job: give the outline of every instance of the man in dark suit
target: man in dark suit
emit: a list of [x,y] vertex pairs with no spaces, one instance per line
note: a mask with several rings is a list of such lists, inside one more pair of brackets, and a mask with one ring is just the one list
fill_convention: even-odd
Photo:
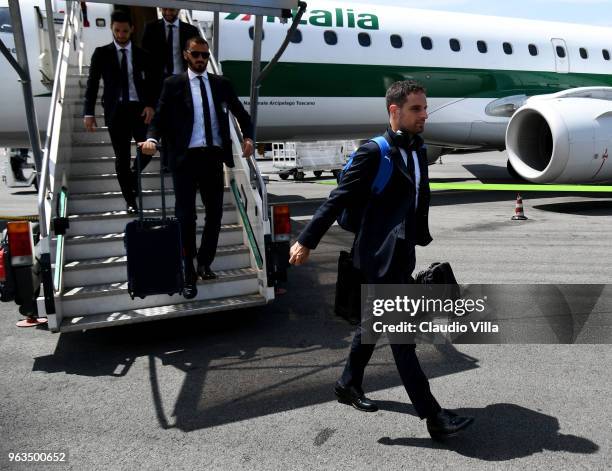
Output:
[[[391,148],[389,156],[393,164],[391,176],[381,193],[374,196],[371,189],[380,164],[380,149],[376,143],[371,141],[360,147],[354,155],[352,164],[344,174],[339,184],[299,236],[290,253],[290,263],[297,265],[304,264],[325,233],[345,208],[358,208],[363,211],[360,227],[356,234],[352,250],[354,267],[360,272],[363,283],[378,284],[403,284],[412,282],[411,274],[415,266],[415,245],[428,245],[432,240],[428,227],[428,217],[430,196],[426,152],[419,134],[423,132],[427,114],[426,91],[414,81],[395,82],[386,92],[386,102],[389,115],[389,127],[384,135]],[[456,433],[470,424],[474,419],[460,416],[441,408],[431,392],[428,381],[420,366],[413,344],[391,344],[392,352],[403,384],[420,418],[427,418],[427,426],[432,437],[445,437]],[[377,406],[364,395],[362,385],[365,368],[374,350],[375,344],[362,344],[363,326],[358,326],[343,374],[335,386],[335,392],[340,402],[349,404],[362,411],[377,411]]]
[[183,49],[187,40],[200,35],[196,27],[178,19],[180,9],[168,8],[162,8],[162,19],[146,24],[142,40],[142,47],[148,51],[154,56],[159,71],[164,77],[180,74],[186,71],[187,67],[187,63],[183,56]]
[[[129,212],[135,213],[137,209],[136,202],[136,175],[134,170],[130,170],[131,156],[131,140],[142,141],[146,135],[146,128],[153,118],[159,80],[149,54],[131,42],[133,28],[130,16],[122,11],[114,11],[111,17],[111,29],[114,40],[108,45],[96,48],[92,56],[85,95],[84,116],[84,124],[87,131],[94,132],[97,126],[95,115],[95,105],[97,100],[100,78],[104,81],[103,103],[105,124],[108,128],[116,159],[115,164],[118,181]],[[141,163],[141,168],[145,167],[150,159],[150,156]]]
[[[206,69],[210,55],[208,43],[200,36],[187,41],[184,57],[188,64],[188,72],[168,77],[164,82],[156,113],[148,132],[148,140],[142,146],[144,153],[152,155],[156,152],[156,145],[161,136],[166,151],[169,167],[173,175],[175,199],[175,213],[181,224],[181,232],[185,257],[185,287],[184,296],[189,299],[197,295],[197,278],[208,279],[217,278],[211,267],[216,252],[223,211],[224,180],[223,163],[230,167],[234,166],[229,124],[228,110],[237,118],[244,138],[243,156],[253,154],[252,127],[250,117],[236,95],[230,82],[223,77],[207,73]],[[206,210],[205,223],[200,247],[196,254],[196,213],[195,198],[198,187]],[[194,269],[193,260],[197,256],[197,269]]]

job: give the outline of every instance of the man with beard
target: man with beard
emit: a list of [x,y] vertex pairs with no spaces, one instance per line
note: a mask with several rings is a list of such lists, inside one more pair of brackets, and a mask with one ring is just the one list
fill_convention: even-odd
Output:
[[[137,185],[135,170],[130,170],[131,156],[131,141],[133,137],[136,142],[142,141],[146,135],[146,128],[153,118],[160,78],[157,74],[149,54],[131,42],[133,27],[129,14],[121,11],[114,11],[111,16],[111,29],[114,41],[108,45],[96,48],[92,56],[85,95],[84,116],[84,126],[88,132],[94,132],[97,126],[95,111],[100,79],[104,82],[103,104],[105,121],[115,154],[115,166],[120,188],[126,202],[128,212],[133,213],[137,211],[136,199]],[[150,156],[141,163],[142,170],[150,160]]]
[[[426,153],[421,136],[428,116],[425,89],[413,81],[401,81],[391,85],[386,93],[386,105],[389,117],[389,125],[383,137],[389,148],[384,158],[390,160],[391,172],[387,182],[379,193],[374,194],[372,187],[382,163],[381,148],[377,142],[370,141],[359,148],[353,156],[352,164],[345,170],[337,188],[332,191],[327,201],[319,208],[290,251],[290,263],[297,265],[305,263],[325,233],[345,209],[353,211],[360,209],[359,226],[356,231],[352,252],[354,268],[359,271],[362,283],[377,284],[404,284],[413,282],[411,275],[415,265],[415,245],[428,245],[432,240],[428,227],[428,217],[430,196]],[[414,344],[391,344],[392,353],[403,384],[419,417],[427,420],[427,428],[432,437],[436,439],[452,436],[472,423],[473,418],[459,416],[448,410],[441,408],[430,390],[428,379],[420,367]],[[362,344],[363,324],[357,328],[343,373],[334,388],[339,402],[351,405],[360,411],[371,412],[378,410],[377,405],[366,397],[362,388],[365,369],[373,353],[376,344]]]
[[170,8],[161,8],[162,15],[162,19],[146,24],[142,40],[142,47],[150,53],[156,61],[159,73],[164,77],[179,74],[185,72],[187,67],[187,63],[182,54],[183,48],[187,40],[193,37],[199,36],[199,32],[196,27],[178,19],[180,9]]
[[[228,110],[237,118],[244,138],[242,155],[247,156],[253,154],[252,125],[249,115],[226,78],[205,72],[210,54],[208,44],[202,37],[194,37],[187,41],[183,56],[189,66],[187,72],[167,78],[164,83],[154,120],[149,128],[148,141],[142,144],[143,153],[153,155],[156,151],[156,145],[161,137],[167,153],[168,165],[173,175],[175,199],[175,213],[181,225],[181,233],[185,258],[185,285],[184,296],[189,300],[197,295],[197,277],[207,280],[216,278],[216,274],[210,269],[215,256],[223,212],[224,177],[223,162],[229,167],[234,166],[230,133]],[[195,199],[198,186],[206,212],[204,229],[200,246],[196,253],[196,212]],[[192,262],[197,256],[197,270]]]

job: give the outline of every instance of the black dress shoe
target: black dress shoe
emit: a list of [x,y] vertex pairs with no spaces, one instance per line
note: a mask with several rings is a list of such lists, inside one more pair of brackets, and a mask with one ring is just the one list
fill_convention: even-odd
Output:
[[473,423],[474,419],[473,417],[463,417],[443,408],[442,410],[433,416],[427,417],[427,428],[430,435],[434,440],[440,440],[457,435],[457,433],[466,428]]
[[351,405],[356,409],[367,412],[375,412],[378,410],[378,406],[372,401],[365,397],[364,393],[353,386],[345,387],[336,382],[335,389],[335,393],[338,399],[338,402]]
[[198,290],[197,289],[197,285],[195,281],[190,281],[188,282],[186,281],[184,286],[183,293],[184,298],[188,299],[192,299],[196,297],[197,295]]
[[217,275],[211,270],[209,266],[198,265],[197,269],[197,273],[199,277],[203,280],[217,279]]

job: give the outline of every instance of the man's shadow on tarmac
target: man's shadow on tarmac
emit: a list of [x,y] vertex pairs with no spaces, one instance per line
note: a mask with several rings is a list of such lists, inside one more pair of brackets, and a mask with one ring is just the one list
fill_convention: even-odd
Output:
[[[433,441],[428,437],[411,437],[399,438],[383,437],[378,440],[381,445],[416,447],[451,450],[467,457],[488,461],[504,461],[529,456],[546,450],[585,454],[593,454],[599,450],[599,446],[586,438],[558,433],[560,429],[559,421],[554,417],[513,404],[500,403],[481,408],[463,408],[455,410],[458,414],[476,417],[474,424],[457,436],[439,442]],[[392,401],[377,401],[381,410],[417,415],[411,405]]]

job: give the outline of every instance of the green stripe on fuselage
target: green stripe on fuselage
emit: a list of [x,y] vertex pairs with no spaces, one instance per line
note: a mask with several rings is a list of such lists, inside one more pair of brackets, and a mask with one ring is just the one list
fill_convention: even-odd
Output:
[[[313,63],[297,63],[281,62],[275,66],[260,88],[260,97],[384,97],[387,87],[395,81],[413,79],[425,86],[429,97],[460,98],[498,98],[520,94],[535,95],[555,92],[577,87],[594,86],[612,86],[612,75],[598,74],[560,74],[553,72],[447,68]],[[222,61],[224,75],[230,78],[239,96],[250,96],[251,63],[246,61]]]

